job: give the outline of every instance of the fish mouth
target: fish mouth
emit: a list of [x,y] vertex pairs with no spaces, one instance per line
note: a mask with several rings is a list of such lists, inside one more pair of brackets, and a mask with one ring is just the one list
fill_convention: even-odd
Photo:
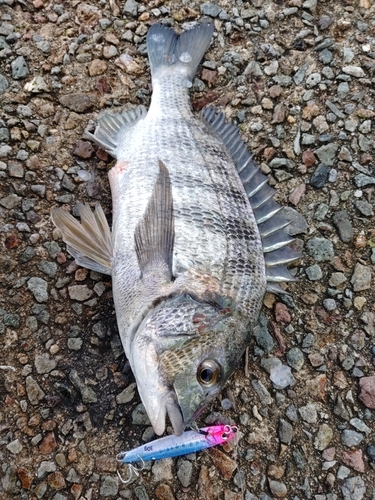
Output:
[[151,417],[153,416],[149,416],[154,430],[157,435],[161,435],[165,432],[166,422],[166,415],[168,415],[171,424],[173,428],[174,434],[178,436],[182,434],[185,428],[185,423],[181,409],[180,405],[178,404],[176,395],[174,391],[170,391],[166,396],[164,396],[160,402],[159,411],[155,419]]

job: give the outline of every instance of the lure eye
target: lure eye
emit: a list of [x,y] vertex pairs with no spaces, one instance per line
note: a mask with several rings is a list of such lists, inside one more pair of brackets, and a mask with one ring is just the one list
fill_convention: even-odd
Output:
[[218,381],[220,377],[221,370],[219,365],[215,360],[205,359],[199,366],[197,372],[197,379],[200,385],[208,388],[214,386]]

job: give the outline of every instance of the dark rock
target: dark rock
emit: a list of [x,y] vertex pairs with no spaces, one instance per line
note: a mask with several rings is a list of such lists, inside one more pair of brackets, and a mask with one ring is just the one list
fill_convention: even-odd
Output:
[[352,241],[354,233],[353,232],[353,227],[351,222],[349,219],[348,214],[345,209],[334,214],[333,218],[333,222],[337,229],[341,240],[346,243]]
[[328,170],[326,164],[322,163],[317,167],[317,168],[312,175],[310,179],[310,185],[311,185],[316,188],[321,188],[326,184],[328,177]]
[[87,112],[91,110],[95,104],[96,100],[95,96],[91,94],[77,93],[71,93],[73,94],[68,94],[61,96],[59,100],[62,106],[66,107],[69,109],[78,113],[83,113]]

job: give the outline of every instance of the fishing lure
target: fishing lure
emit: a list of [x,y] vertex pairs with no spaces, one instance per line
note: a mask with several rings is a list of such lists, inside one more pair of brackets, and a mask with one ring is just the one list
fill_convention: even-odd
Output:
[[[234,437],[238,429],[236,426],[224,425],[216,425],[188,431],[179,436],[171,435],[158,439],[129,451],[119,453],[116,458],[119,463],[124,464],[128,464],[130,469],[130,475],[129,479],[125,481],[118,472],[120,480],[124,483],[128,483],[131,479],[131,473],[134,472],[137,476],[143,468],[145,461],[152,460],[156,460],[188,454],[212,447],[226,442]],[[133,462],[142,462],[142,467],[138,469],[132,465]]]

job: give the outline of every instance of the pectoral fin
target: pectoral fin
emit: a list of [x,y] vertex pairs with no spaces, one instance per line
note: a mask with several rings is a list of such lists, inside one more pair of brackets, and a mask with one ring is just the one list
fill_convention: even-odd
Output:
[[162,274],[166,279],[170,280],[172,276],[172,266],[174,235],[173,202],[171,184],[169,173],[167,167],[159,160],[159,173],[157,177],[153,192],[148,204],[143,218],[139,223],[136,228],[134,236],[135,240],[135,248],[140,268],[143,276],[149,272]]
[[81,224],[68,212],[60,208],[52,209],[51,216],[53,223],[59,228],[62,233],[63,240],[67,245],[67,249],[79,265],[106,274],[111,274],[112,249],[110,229],[104,213],[100,205],[97,203],[94,213],[88,205],[84,205],[80,203],[78,206],[81,222]]

